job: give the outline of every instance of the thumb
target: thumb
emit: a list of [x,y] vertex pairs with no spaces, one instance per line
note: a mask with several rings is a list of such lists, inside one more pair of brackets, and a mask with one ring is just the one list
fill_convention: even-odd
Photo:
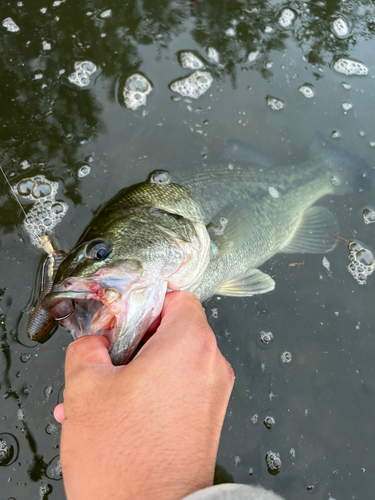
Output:
[[83,370],[87,369],[88,366],[93,364],[98,365],[112,365],[112,363],[108,351],[110,344],[109,340],[105,337],[101,335],[89,335],[78,338],[68,346],[65,363],[65,378],[67,383],[71,377],[75,377]]

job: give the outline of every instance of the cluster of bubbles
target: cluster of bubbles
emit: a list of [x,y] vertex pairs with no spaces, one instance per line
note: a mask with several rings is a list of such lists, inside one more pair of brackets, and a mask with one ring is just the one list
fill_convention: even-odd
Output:
[[349,27],[347,23],[342,17],[335,19],[332,24],[332,29],[334,33],[338,38],[342,39],[348,37],[350,33]]
[[339,73],[344,74],[348,76],[356,75],[357,76],[366,76],[368,73],[368,69],[366,65],[358,61],[351,60],[346,58],[339,58],[334,64],[334,70]]
[[306,98],[310,99],[315,96],[312,88],[310,85],[303,85],[299,87],[299,90]]
[[279,453],[274,452],[269,450],[266,454],[266,461],[269,471],[273,472],[277,472],[281,469],[282,464]]
[[363,217],[365,224],[375,223],[375,211],[371,209],[367,208],[363,210]]
[[177,80],[170,85],[170,89],[184,97],[192,98],[197,99],[206,92],[212,86],[213,79],[210,73],[206,71],[196,71],[185,78]]
[[261,331],[260,336],[260,338],[261,342],[267,345],[272,341],[274,337],[272,333],[273,332],[269,332]]
[[46,475],[49,479],[56,480],[61,480],[62,478],[62,467],[61,463],[60,458],[59,456],[55,456],[50,462],[48,466],[46,471]]
[[284,363],[291,363],[292,359],[292,354],[290,352],[286,351],[281,354],[281,361]]
[[17,458],[19,449],[18,444],[14,436],[8,433],[2,433],[0,436],[0,466],[8,466],[12,464]]
[[275,111],[281,110],[284,106],[284,102],[281,100],[271,96],[267,96],[267,103],[270,108]]
[[288,8],[284,8],[286,9],[283,9],[279,16],[278,21],[279,24],[282,28],[287,29],[291,27],[295,21],[296,15],[294,11]]
[[2,23],[3,27],[4,27],[10,32],[19,32],[20,30],[19,26],[14,22],[12,18],[8,17],[9,18],[4,19]]
[[343,110],[346,111],[350,111],[348,110],[352,109],[352,104],[347,102],[343,102],[342,105]]
[[59,186],[58,182],[49,181],[44,175],[38,175],[37,176],[24,179],[13,187],[15,194],[34,203],[24,222],[24,228],[29,235],[32,244],[36,247],[42,248],[41,236],[45,234],[49,234],[52,230],[62,219],[65,215],[68,209],[68,205],[62,201],[56,201],[55,197]]
[[87,87],[90,83],[90,76],[97,70],[97,66],[93,62],[89,61],[78,61],[74,63],[75,72],[69,75],[68,79],[70,83],[77,85],[79,87]]
[[265,425],[267,429],[271,429],[276,422],[274,417],[270,416],[266,416],[264,420],[264,425]]
[[348,265],[348,270],[360,285],[364,285],[367,281],[367,277],[372,274],[375,269],[375,264],[373,255],[371,251],[367,249],[357,242],[351,241],[348,246],[349,250],[349,254],[348,259],[351,261]]
[[151,93],[152,89],[152,85],[148,79],[142,75],[137,73],[130,76],[126,81],[124,87],[123,94],[125,106],[133,110],[136,110],[140,107],[146,105],[147,100],[147,96]]
[[180,53],[180,61],[182,68],[187,69],[196,70],[204,68],[204,64],[203,61],[194,54],[192,52],[184,51]]

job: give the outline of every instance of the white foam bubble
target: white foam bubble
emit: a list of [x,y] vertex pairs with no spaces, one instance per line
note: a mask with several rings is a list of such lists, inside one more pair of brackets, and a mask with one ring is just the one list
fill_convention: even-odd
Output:
[[89,165],[84,165],[80,167],[77,173],[78,177],[81,178],[85,177],[90,174],[91,168]]
[[42,235],[51,233],[53,228],[60,222],[65,215],[68,209],[68,205],[62,201],[56,201],[55,197],[58,191],[59,186],[58,182],[50,181],[43,175],[36,175],[38,176],[23,179],[13,187],[14,191],[17,195],[34,203],[23,224],[24,229],[29,235],[32,245],[42,249],[41,237]]
[[358,284],[363,285],[366,283],[368,277],[374,272],[375,268],[374,256],[370,250],[364,247],[359,243],[354,241],[350,241],[348,246],[349,250],[349,254],[348,258],[350,262],[347,268],[350,273],[356,280]]
[[350,33],[349,25],[347,23],[342,17],[335,19],[332,24],[332,28],[333,32],[336,36],[337,37],[341,39],[348,37]]
[[286,9],[283,9],[279,16],[278,21],[279,24],[282,28],[287,29],[291,27],[295,21],[296,15],[294,11],[288,8],[284,8]]
[[204,67],[204,63],[194,54],[191,52],[185,51],[180,53],[180,60],[181,66],[185,69],[189,69],[194,70],[201,69]]
[[281,100],[271,96],[268,96],[267,99],[267,103],[271,108],[271,109],[276,111],[281,110],[284,106],[284,102]]
[[112,15],[112,11],[111,9],[107,9],[103,11],[100,14],[100,18],[105,19],[107,19],[111,17]]
[[314,98],[314,92],[312,86],[308,85],[303,85],[299,87],[299,90],[306,98],[311,99],[313,96]]
[[344,111],[349,111],[353,107],[351,103],[345,102],[342,103],[342,109],[343,107]]
[[282,362],[287,364],[291,362],[292,360],[292,354],[290,352],[286,351],[281,354],[281,360]]
[[338,72],[344,74],[348,76],[354,75],[359,76],[364,76],[368,74],[368,69],[366,65],[358,61],[348,59],[344,58],[339,58],[334,64],[334,69]]
[[47,51],[51,50],[51,43],[47,42],[48,41],[43,40],[42,45],[43,50]]
[[253,51],[248,54],[248,62],[250,62],[250,63],[256,60],[258,56],[261,53],[258,50],[257,51]]
[[174,82],[170,85],[171,90],[181,95],[182,96],[197,99],[206,92],[212,86],[213,79],[210,73],[206,71],[196,71],[187,77],[183,79],[178,80]]
[[265,33],[269,33],[268,34],[273,32],[273,27],[269,25],[267,25],[264,30]]
[[365,208],[363,212],[363,217],[365,224],[370,224],[375,222],[375,211],[369,208]]
[[19,26],[14,22],[12,18],[8,17],[9,18],[4,19],[2,23],[3,27],[4,27],[10,32],[19,32],[20,30]]
[[231,27],[232,28],[228,28],[225,32],[226,36],[231,37],[235,37],[236,35],[236,31],[235,29]]
[[218,51],[214,48],[213,47],[209,47],[207,50],[207,55],[210,60],[215,63],[219,63],[220,58],[219,55]]
[[351,85],[345,82],[343,82],[342,85],[345,90],[349,90],[351,89]]
[[90,76],[97,70],[97,66],[93,62],[85,60],[87,61],[78,61],[74,63],[74,67],[76,71],[69,75],[68,80],[72,83],[80,87],[87,87],[90,83]]
[[133,74],[126,80],[123,92],[125,106],[133,110],[136,110],[140,107],[146,105],[147,101],[147,96],[151,93],[152,89],[152,85],[147,78],[140,74]]

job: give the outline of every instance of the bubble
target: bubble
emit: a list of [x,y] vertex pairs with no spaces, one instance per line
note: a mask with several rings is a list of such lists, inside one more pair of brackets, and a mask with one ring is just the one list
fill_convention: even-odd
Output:
[[286,351],[281,354],[281,360],[283,363],[287,363],[287,364],[291,362],[292,360],[292,354],[290,352]]
[[48,42],[43,40],[42,45],[42,47],[44,51],[48,51],[52,49],[51,43]]
[[344,110],[345,111],[350,111],[348,110],[352,109],[352,104],[350,103],[344,102],[343,104],[342,102],[342,107]]
[[47,434],[51,435],[57,432],[58,431],[58,427],[54,424],[48,424],[45,430]]
[[18,193],[19,196],[29,200],[34,203],[33,207],[29,211],[23,225],[30,237],[32,245],[42,248],[41,237],[46,231],[48,226],[49,233],[62,219],[68,210],[68,205],[63,202],[56,202],[55,197],[57,193],[59,185],[57,182],[49,181],[44,175],[37,175],[37,176],[24,179],[14,186],[14,190]]
[[218,51],[214,48],[213,47],[209,47],[207,50],[207,55],[210,60],[215,63],[218,63],[220,59]]
[[267,25],[264,30],[264,32],[268,34],[273,32],[273,30],[272,26]]
[[367,277],[371,275],[375,268],[375,264],[373,255],[371,251],[367,249],[357,242],[351,241],[348,246],[349,250],[349,254],[348,258],[350,262],[347,268],[350,273],[356,280],[358,284],[363,285],[367,282]]
[[184,97],[188,97],[190,98],[197,99],[206,92],[212,86],[213,79],[210,73],[206,71],[196,71],[187,77],[183,79],[178,80],[174,82],[170,85],[171,90],[179,94]]
[[151,93],[152,89],[151,84],[147,78],[140,74],[134,74],[126,80],[123,92],[125,106],[133,110],[137,110],[140,106],[146,105],[147,100],[147,96]]
[[91,167],[87,165],[84,165],[80,167],[77,173],[78,177],[81,178],[82,178],[90,174],[91,168]]
[[340,132],[338,131],[333,131],[331,135],[332,138],[336,139],[340,138]]
[[22,363],[26,363],[30,360],[31,356],[32,355],[22,354],[21,353],[20,359]]
[[348,25],[344,18],[340,18],[342,17],[335,19],[332,24],[332,29],[334,33],[337,37],[341,39],[345,38],[350,35],[350,30]]
[[268,189],[268,191],[271,197],[275,199],[279,197],[279,193],[277,189],[271,186],[269,186]]
[[365,224],[370,224],[375,222],[375,211],[367,208],[363,210],[363,217]]
[[3,26],[10,32],[19,32],[20,30],[20,29],[17,25],[12,19],[13,18],[7,17],[9,18],[4,19],[2,23]]
[[50,398],[49,397],[53,392],[53,386],[49,385],[44,388],[44,395],[46,398]]
[[72,83],[80,87],[84,87],[90,85],[90,76],[97,70],[97,66],[93,62],[85,60],[87,61],[78,61],[74,63],[75,72],[69,75],[68,79],[70,83]]
[[293,460],[296,456],[296,452],[294,448],[291,448],[290,451],[290,455],[292,459],[293,457]]
[[18,443],[15,437],[8,433],[2,433],[0,436],[0,466],[5,467],[10,465],[15,462],[18,456],[19,448]]
[[284,106],[284,102],[281,100],[271,96],[267,96],[267,103],[271,108],[271,109],[276,111],[281,110]]
[[248,54],[248,62],[253,63],[251,62],[255,61],[260,53],[258,50],[257,51],[253,51]]
[[19,420],[23,420],[24,418],[24,413],[23,409],[19,408],[17,412],[17,419]]
[[111,9],[107,9],[103,11],[102,11],[99,16],[99,17],[103,19],[107,19],[111,17],[112,15],[112,11]]
[[185,69],[189,69],[194,70],[201,69],[204,67],[204,63],[195,55],[191,52],[185,51],[180,53],[180,60],[181,66]]
[[267,429],[271,429],[273,425],[275,425],[276,422],[274,417],[270,416],[266,416],[264,420],[264,425],[265,425]]
[[280,26],[285,29],[287,29],[291,27],[295,21],[296,15],[294,11],[288,8],[284,8],[281,12],[279,17],[277,21]]
[[234,37],[236,35],[236,31],[235,29],[231,27],[232,28],[228,28],[225,32],[226,36],[230,37]]
[[60,456],[55,456],[50,462],[48,465],[46,472],[47,477],[52,480],[56,480],[57,481],[62,479],[62,467],[61,463]]
[[252,423],[255,424],[257,423],[258,419],[258,414],[254,414],[251,418]]
[[309,85],[301,85],[298,90],[307,98],[310,99],[315,96],[314,95],[313,88]]
[[266,454],[266,461],[269,471],[274,472],[279,471],[282,465],[282,464],[279,453],[274,452],[269,450]]
[[334,69],[338,72],[344,74],[348,76],[352,75],[361,76],[365,76],[368,74],[368,70],[367,66],[362,63],[361,62],[344,58],[339,58],[334,64]]
[[241,458],[239,456],[235,456],[234,459],[234,463],[236,467],[241,461]]
[[261,342],[267,345],[272,341],[274,337],[272,333],[273,332],[269,332],[261,331],[260,336],[260,338]]

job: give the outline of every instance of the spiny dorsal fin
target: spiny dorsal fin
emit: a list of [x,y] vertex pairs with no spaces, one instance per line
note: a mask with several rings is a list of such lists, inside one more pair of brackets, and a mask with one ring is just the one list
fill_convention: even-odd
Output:
[[294,233],[288,242],[280,251],[287,253],[326,253],[332,250],[336,246],[337,242],[333,237],[338,231],[337,221],[331,212],[327,208],[314,206],[309,208],[303,215]]
[[224,253],[230,253],[241,247],[248,238],[248,236],[251,226],[250,211],[248,206],[231,204],[225,207],[216,214],[207,228],[211,239],[218,249],[218,255],[222,255]]
[[215,293],[220,295],[241,297],[246,296],[250,296],[258,294],[266,293],[273,290],[275,287],[275,281],[268,275],[257,269],[249,269],[248,271],[241,275],[231,279],[221,285],[219,289]]

